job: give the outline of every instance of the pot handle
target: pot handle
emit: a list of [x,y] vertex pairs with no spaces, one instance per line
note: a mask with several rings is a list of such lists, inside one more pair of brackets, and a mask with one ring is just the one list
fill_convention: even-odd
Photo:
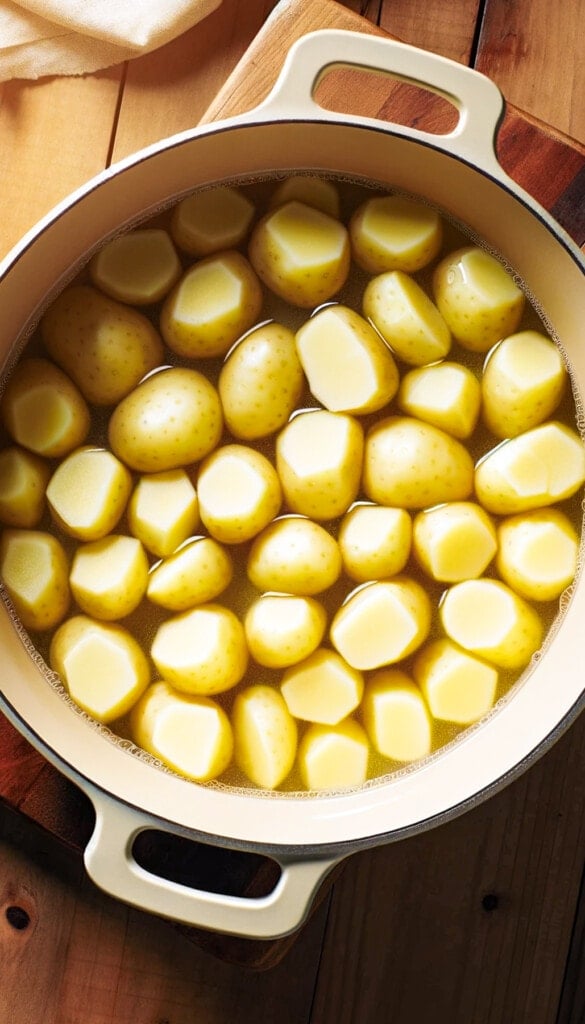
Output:
[[93,804],[96,814],[95,828],[84,853],[86,870],[94,883],[111,896],[151,913],[178,921],[189,926],[256,939],[274,939],[295,931],[307,917],[314,897],[321,883],[341,858],[312,858],[269,855],[280,866],[281,874],[274,890],[261,898],[239,897],[200,890],[165,879],[146,870],[137,863],[132,853],[135,840],[141,832],[150,828],[178,835],[167,823],[110,797],[84,780],[83,787]]
[[[293,44],[289,51],[278,79],[268,96],[252,114],[262,113],[272,118],[299,118],[308,116],[347,123],[347,115],[323,109],[314,99],[315,88],[326,72],[337,66],[352,66],[368,71],[391,74],[400,80],[428,89],[449,101],[459,111],[459,120],[453,131],[445,135],[439,135],[400,125],[391,125],[397,133],[427,141],[455,155],[479,163],[501,177],[506,177],[495,154],[495,137],[504,112],[504,99],[497,85],[483,74],[452,60],[392,39],[343,30],[325,29],[306,34]],[[352,123],[374,126],[389,125],[386,121],[351,115]]]

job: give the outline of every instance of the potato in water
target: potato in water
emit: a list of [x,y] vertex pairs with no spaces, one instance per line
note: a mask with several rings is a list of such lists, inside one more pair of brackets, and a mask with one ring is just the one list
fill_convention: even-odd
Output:
[[192,783],[320,793],[351,788],[425,761],[488,715],[498,699],[522,680],[561,609],[578,569],[585,461],[568,361],[509,268],[419,197],[370,189],[358,183],[297,172],[279,180],[209,186],[106,244],[45,312],[35,335],[6,381],[0,407],[5,436],[0,455],[0,573],[9,604],[78,707]]

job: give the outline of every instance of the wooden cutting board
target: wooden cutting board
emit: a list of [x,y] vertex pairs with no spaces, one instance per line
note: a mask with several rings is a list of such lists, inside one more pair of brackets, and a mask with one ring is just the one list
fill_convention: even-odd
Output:
[[[79,856],[90,836],[93,828],[93,810],[87,798],[49,763],[0,715],[0,799],[9,811],[17,812],[44,844],[49,837]],[[585,148],[509,106],[498,139],[498,155],[505,170],[551,212],[580,246],[585,245]],[[331,27],[374,33],[379,31],[370,23],[330,0],[293,0],[279,4],[202,119],[206,122],[253,108],[268,92],[276,77],[289,44],[308,31]],[[392,80],[346,69],[330,73],[317,94],[322,106],[350,113],[361,113],[431,131],[445,131],[454,122],[452,109],[432,94]],[[218,852],[196,844],[179,844],[167,840],[147,842],[143,851],[144,862],[159,870],[174,870],[179,860],[183,880],[192,885],[243,895],[268,891],[275,877],[270,861],[236,853]],[[255,968],[271,966],[280,960],[295,937],[271,942],[243,940],[191,929],[183,929],[194,942],[221,958]]]

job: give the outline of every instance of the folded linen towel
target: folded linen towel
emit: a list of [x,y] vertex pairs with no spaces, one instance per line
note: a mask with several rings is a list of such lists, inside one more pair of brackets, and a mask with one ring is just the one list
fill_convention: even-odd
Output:
[[0,82],[15,78],[34,79],[49,75],[75,75],[97,71],[148,52],[165,44],[185,32],[217,8],[222,0],[17,0],[0,0]]

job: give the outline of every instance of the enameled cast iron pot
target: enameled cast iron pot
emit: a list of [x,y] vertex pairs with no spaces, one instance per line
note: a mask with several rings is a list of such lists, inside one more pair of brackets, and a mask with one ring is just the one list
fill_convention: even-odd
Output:
[[[585,584],[579,579],[565,603],[558,627],[538,660],[489,718],[435,757],[386,781],[336,795],[265,795],[189,783],[129,752],[67,703],[47,679],[42,665],[0,601],[1,707],[12,722],[38,749],[89,796],[96,809],[96,829],[84,855],[88,872],[97,884],[118,898],[167,917],[215,930],[266,938],[289,933],[303,921],[319,883],[336,862],[359,849],[400,839],[460,814],[516,777],[552,744],[580,712],[584,699],[580,668],[585,656]],[[0,268],[0,352],[6,370],[47,304],[105,239],[201,185],[293,169],[338,172],[422,195],[471,228],[516,269],[568,354],[579,405],[585,395],[585,262],[581,253],[549,216],[503,172],[495,157],[494,140],[504,107],[499,90],[487,78],[448,60],[390,41],[337,30],[305,35],[292,49],[270,98],[248,115],[184,133],[146,149],[101,174],[59,206],[23,239]],[[151,827],[208,843],[270,855],[282,866],[280,880],[271,895],[255,900],[197,891],[152,875],[137,864],[131,849],[137,834]],[[312,98],[319,77],[335,64],[359,66],[420,84],[447,98],[459,109],[459,124],[451,134],[439,137],[369,119],[326,113]]]

